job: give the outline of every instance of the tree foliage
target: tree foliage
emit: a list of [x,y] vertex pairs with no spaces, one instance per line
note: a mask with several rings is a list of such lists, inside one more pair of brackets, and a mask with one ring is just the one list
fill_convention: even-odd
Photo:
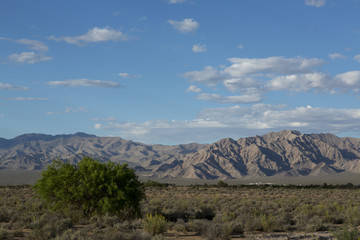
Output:
[[91,215],[95,213],[102,214],[115,214],[119,215],[124,214],[133,216],[139,212],[140,200],[145,197],[143,187],[135,174],[134,170],[128,168],[127,164],[120,165],[109,161],[104,164],[89,157],[83,157],[77,165],[56,160],[42,173],[42,178],[38,180],[34,187],[39,196],[56,209],[70,210],[75,207],[82,209],[85,215]]

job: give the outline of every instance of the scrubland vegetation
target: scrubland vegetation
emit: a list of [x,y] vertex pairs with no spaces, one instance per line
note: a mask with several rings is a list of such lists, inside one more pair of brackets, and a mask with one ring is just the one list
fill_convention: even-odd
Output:
[[125,165],[116,165],[112,163],[101,163],[85,157],[78,165],[56,162],[43,172],[42,177],[35,186],[0,186],[0,239],[62,239],[66,240],[85,239],[186,239],[190,240],[201,239],[351,239],[359,239],[360,213],[360,188],[351,184],[339,186],[324,185],[298,186],[246,185],[230,186],[221,180],[215,185],[178,186],[151,181],[141,184],[132,170]]
[[298,233],[309,234],[320,231],[327,231],[333,236],[329,239],[358,239],[359,233],[356,227],[360,225],[360,189],[349,186],[334,188],[330,186],[294,187],[260,186],[181,186],[154,184],[149,184],[145,187],[146,197],[140,205],[141,214],[133,218],[115,214],[93,214],[88,216],[80,209],[73,209],[69,211],[49,210],[44,201],[37,197],[31,186],[0,187],[0,239],[176,239],[213,239],[254,238],[254,233]]

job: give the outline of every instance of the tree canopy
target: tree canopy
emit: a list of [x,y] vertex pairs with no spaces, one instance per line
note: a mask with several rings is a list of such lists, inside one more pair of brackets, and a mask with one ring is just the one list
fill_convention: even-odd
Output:
[[110,161],[102,163],[89,157],[83,157],[77,165],[59,160],[53,161],[46,170],[43,171],[42,178],[38,180],[34,187],[39,196],[56,209],[69,210],[74,207],[82,209],[85,215],[91,215],[95,213],[102,214],[106,213],[120,215],[125,214],[135,216],[139,211],[140,200],[144,198],[144,190],[142,185],[135,174],[134,170],[130,169],[127,164],[116,164]]

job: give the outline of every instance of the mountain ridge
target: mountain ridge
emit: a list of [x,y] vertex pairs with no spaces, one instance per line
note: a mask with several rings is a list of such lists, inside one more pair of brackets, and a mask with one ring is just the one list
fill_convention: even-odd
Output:
[[329,133],[311,134],[305,134],[292,130],[285,130],[280,132],[270,132],[264,135],[260,135],[238,139],[224,138],[212,144],[203,144],[193,143],[168,146],[164,145],[148,145],[123,139],[119,137],[100,137],[84,133],[56,135],[36,134],[25,134],[9,140],[0,138],[0,169],[44,169],[52,160],[57,158],[75,163],[84,155],[90,156],[102,161],[108,160],[120,163],[127,163],[141,175],[162,178],[169,178],[178,177],[208,179],[233,179],[249,177],[280,176],[315,176],[333,174],[343,172],[360,173],[360,139],[347,137],[341,138]]

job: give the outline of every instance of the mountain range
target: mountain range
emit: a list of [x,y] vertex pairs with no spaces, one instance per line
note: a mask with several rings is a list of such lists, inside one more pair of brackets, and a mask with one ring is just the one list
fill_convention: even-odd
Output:
[[130,167],[136,170],[139,175],[161,178],[173,178],[178,177],[204,179],[235,179],[247,177],[286,176],[314,176],[325,175],[343,172],[360,173],[360,139],[347,137],[341,138],[329,133],[323,134],[302,134],[297,131],[286,130],[279,132],[271,132],[264,135],[237,139],[225,138],[211,144],[203,144],[193,143],[170,146],[162,145],[149,145],[131,141],[116,137],[100,137],[83,133],[64,135],[26,134],[10,139],[0,138],[0,169],[17,169],[36,170],[43,169],[56,158],[76,163],[84,156],[90,156],[101,161],[111,161],[119,163],[128,163]]

